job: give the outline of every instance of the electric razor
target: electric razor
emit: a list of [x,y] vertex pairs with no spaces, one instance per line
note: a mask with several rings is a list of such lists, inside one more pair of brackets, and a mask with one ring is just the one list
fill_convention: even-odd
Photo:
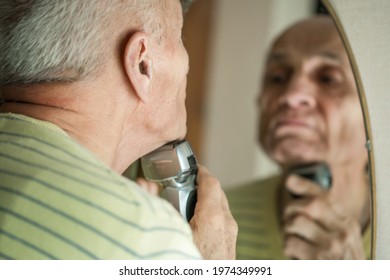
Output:
[[141,164],[144,176],[148,180],[159,183],[163,188],[160,196],[170,202],[178,211],[186,221],[190,221],[194,213],[195,205],[197,200],[196,189],[197,161],[188,142],[184,140],[183,141],[171,142],[146,155],[141,158]]
[[[330,169],[328,165],[322,162],[315,162],[317,163],[312,163],[301,165],[291,167],[288,171],[288,174],[295,174],[302,177],[310,180],[316,183],[324,189],[329,190],[332,185],[332,177]],[[293,198],[298,198],[299,196],[292,194]]]

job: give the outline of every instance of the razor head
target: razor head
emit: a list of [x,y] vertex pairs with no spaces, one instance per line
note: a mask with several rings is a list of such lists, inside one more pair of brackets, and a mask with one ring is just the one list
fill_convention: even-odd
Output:
[[197,162],[188,141],[182,141],[169,143],[146,155],[141,158],[141,164],[145,178],[151,181],[159,182],[173,179],[178,182],[186,180],[188,175],[196,173],[197,166]]
[[194,213],[194,210],[197,199],[196,186],[197,162],[190,146],[187,141],[181,141],[167,144],[141,158],[141,164],[145,178],[151,181],[157,182],[163,186],[163,189],[160,196],[170,202],[182,216],[186,221],[190,221]]
[[322,187],[323,189],[328,190],[331,188],[332,184],[332,177],[330,169],[327,164],[320,162],[316,162],[318,163],[312,163],[303,165],[295,166],[289,169],[288,173],[293,173],[310,180],[316,183]]

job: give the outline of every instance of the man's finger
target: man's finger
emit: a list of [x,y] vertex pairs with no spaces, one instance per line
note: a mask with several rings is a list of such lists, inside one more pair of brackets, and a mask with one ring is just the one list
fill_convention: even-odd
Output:
[[317,196],[322,194],[326,191],[317,184],[310,180],[306,179],[294,174],[290,174],[286,179],[285,183],[287,190],[296,195],[301,196]]

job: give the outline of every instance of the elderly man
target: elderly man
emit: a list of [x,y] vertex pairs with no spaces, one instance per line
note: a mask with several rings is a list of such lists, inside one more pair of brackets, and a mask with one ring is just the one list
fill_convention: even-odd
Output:
[[[283,174],[264,180],[250,183],[227,192],[233,214],[239,226],[237,253],[239,259],[364,259],[370,256],[370,191],[367,167],[368,156],[365,146],[365,130],[359,98],[353,75],[345,49],[335,26],[330,18],[325,16],[318,16],[295,23],[275,40],[268,56],[263,84],[259,100],[260,118],[259,141],[265,151],[281,168]],[[323,189],[316,183],[288,172],[294,166],[324,161],[329,166],[332,176],[332,185],[330,190]]]
[[217,180],[200,166],[198,181],[198,201],[190,227],[170,204],[147,193],[134,183],[119,175],[133,162],[145,154],[168,142],[183,138],[186,133],[186,112],[185,108],[186,78],[189,67],[188,56],[181,39],[183,17],[182,5],[188,4],[177,0],[127,0],[99,1],[67,0],[40,0],[36,1],[0,1],[0,80],[3,103],[0,110],[0,259],[192,259],[207,258],[222,259],[235,257],[236,224],[230,213],[225,196]]

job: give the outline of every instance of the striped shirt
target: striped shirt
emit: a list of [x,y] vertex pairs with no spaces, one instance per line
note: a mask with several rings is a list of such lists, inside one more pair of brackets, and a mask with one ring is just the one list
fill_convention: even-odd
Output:
[[[280,210],[278,206],[278,197],[281,184],[281,176],[274,176],[263,180],[254,181],[244,185],[230,189],[226,191],[231,211],[237,222],[239,230],[237,241],[237,259],[251,260],[256,259],[263,259],[270,260],[275,259],[282,260],[287,258],[283,254],[283,239],[279,216]],[[363,239],[363,243],[368,259],[371,255],[371,227],[366,230]]]
[[200,255],[192,240],[192,234],[188,225],[171,205],[163,200],[148,194],[131,181],[115,173],[96,158],[93,154],[73,140],[60,128],[50,123],[15,114],[0,114],[0,259],[188,259],[199,259]]

